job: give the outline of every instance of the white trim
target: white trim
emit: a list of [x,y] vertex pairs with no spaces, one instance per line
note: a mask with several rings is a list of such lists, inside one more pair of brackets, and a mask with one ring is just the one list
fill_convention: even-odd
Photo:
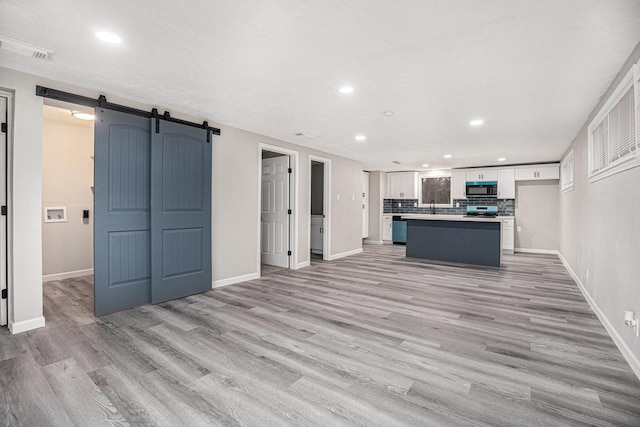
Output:
[[[8,119],[7,124],[8,130],[5,134],[3,143],[6,148],[5,152],[2,156],[3,162],[1,169],[4,174],[2,178],[4,188],[1,190],[2,194],[0,201],[3,205],[11,205],[8,203],[9,197],[8,191],[9,185],[9,172],[11,137],[11,132],[13,127],[11,118],[12,100],[11,94],[0,90],[0,96],[3,100],[5,104],[5,114]],[[5,217],[0,224],[0,258],[0,266],[1,284],[0,288],[9,290],[9,276],[8,272],[9,264],[9,257],[7,251],[9,247],[7,240],[7,236],[10,226],[8,217]],[[9,321],[10,301],[8,298],[0,301],[0,326],[6,326]],[[5,117],[1,117],[3,122]]]
[[353,250],[333,255],[332,255],[327,259],[330,260],[334,260],[345,257],[358,254],[363,252],[363,248],[359,248]]
[[[330,260],[331,224],[331,172],[332,168],[331,159],[313,155],[309,155],[309,190],[311,185],[311,161],[322,162],[324,165],[323,212],[324,216],[323,250],[323,260]],[[308,234],[308,248],[310,248],[311,224],[309,215]],[[311,199],[309,192],[309,199]]]
[[309,259],[308,261],[302,262],[297,264],[294,268],[295,269],[299,269],[307,267],[311,265],[311,263]]
[[256,271],[261,272],[261,229],[261,195],[262,165],[262,150],[275,152],[290,156],[290,160],[289,164],[292,169],[292,177],[293,181],[290,186],[289,196],[291,201],[293,229],[289,234],[289,247],[292,248],[292,255],[289,261],[289,269],[298,264],[299,253],[298,249],[298,235],[299,207],[298,203],[299,173],[299,152],[281,147],[260,142],[258,145],[257,187],[257,211],[256,220],[257,234],[256,251],[257,255],[256,260]]
[[43,327],[45,326],[45,318],[42,316],[36,318],[18,322],[13,323],[9,323],[9,329],[12,334],[16,334]]
[[15,125],[14,114],[14,92],[7,90],[0,90],[0,96],[7,98],[6,110],[8,131],[6,135],[6,190],[5,199],[7,203],[6,230],[6,288],[9,295],[6,301],[7,307],[7,321],[10,331],[14,315],[13,276],[14,272],[13,265],[14,261],[13,256],[13,243],[14,239],[13,230],[13,156],[14,130]]
[[367,238],[366,237],[363,241],[364,244],[381,245],[385,244],[383,240],[371,240]]
[[624,171],[638,166],[636,159],[638,153],[634,153],[634,155],[628,155],[623,158],[618,160],[605,168],[604,168],[597,172],[591,174],[588,178],[591,184],[600,180]]
[[260,273],[259,272],[255,273],[252,273],[244,275],[232,277],[231,278],[223,279],[212,281],[212,289],[223,287],[225,286],[260,278]]
[[565,267],[576,283],[581,292],[591,308],[595,313],[606,330],[638,378],[640,379],[640,360],[636,357],[628,346],[599,307],[564,257],[558,251],[558,256]]
[[85,276],[94,274],[94,268],[79,270],[53,274],[47,275],[43,275],[42,280],[43,282],[47,282],[66,279],[71,278]]
[[[426,208],[430,207],[430,203],[425,203],[422,199],[422,178],[450,178],[450,195],[451,193],[451,183],[452,175],[451,171],[429,171],[427,172],[419,172],[417,177],[417,181],[416,183],[418,196],[417,207]],[[453,202],[451,196],[449,203],[439,204],[435,204],[433,208],[453,208]]]
[[548,249],[541,249],[521,248],[515,248],[515,252],[525,253],[540,254],[547,254],[556,255],[558,254],[558,250]]

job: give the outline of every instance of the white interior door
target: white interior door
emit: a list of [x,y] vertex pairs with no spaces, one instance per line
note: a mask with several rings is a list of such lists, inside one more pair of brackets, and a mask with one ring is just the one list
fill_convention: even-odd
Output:
[[[7,287],[7,272],[6,267],[7,255],[6,251],[7,247],[7,215],[0,215],[0,290],[4,291]],[[0,132],[0,206],[7,206],[6,199],[6,166],[7,144],[8,140],[7,136],[8,130],[5,124],[4,127],[7,132]],[[7,299],[4,298],[0,300],[0,325],[7,325]],[[7,98],[0,96],[0,123],[7,123]]]
[[262,160],[261,203],[261,263],[281,267],[289,267],[289,187],[289,156],[281,156]]

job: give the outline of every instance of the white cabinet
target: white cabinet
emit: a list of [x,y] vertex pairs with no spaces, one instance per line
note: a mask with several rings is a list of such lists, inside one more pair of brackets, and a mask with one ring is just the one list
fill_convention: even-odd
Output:
[[317,254],[323,254],[323,241],[324,223],[324,219],[322,215],[311,215],[311,225],[310,248],[312,253]]
[[452,204],[454,199],[466,199],[466,173],[463,171],[455,171],[455,170],[451,172],[451,188],[451,194]]
[[363,199],[362,202],[363,217],[362,226],[362,237],[363,239],[368,237],[369,235],[369,199]]
[[515,173],[514,169],[503,169],[498,171],[497,187],[499,199],[515,199]]
[[362,198],[368,199],[369,197],[369,173],[367,172],[363,172],[363,181]]
[[417,182],[417,172],[400,172],[398,173],[387,173],[387,198],[392,199],[418,199]]
[[466,172],[466,181],[498,181],[498,174],[496,170],[475,170]]
[[383,241],[392,241],[392,231],[393,223],[392,218],[394,217],[391,215],[383,215],[383,226],[382,237]]
[[506,252],[513,253],[514,251],[514,218],[504,218],[503,221],[502,249]]
[[559,164],[553,164],[551,165],[534,165],[515,169],[515,181],[536,180],[552,180],[559,179]]

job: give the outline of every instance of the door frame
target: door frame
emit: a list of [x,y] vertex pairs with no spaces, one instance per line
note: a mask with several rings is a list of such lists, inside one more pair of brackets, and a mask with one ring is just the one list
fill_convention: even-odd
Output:
[[[313,155],[309,155],[309,198],[311,204],[311,186],[312,164],[313,161],[323,163],[324,167],[323,176],[324,181],[323,186],[323,213],[324,217],[323,250],[323,260],[330,260],[331,212],[331,159]],[[311,211],[309,211],[308,226],[308,246],[310,249],[311,231]]]
[[281,147],[260,142],[258,145],[257,178],[257,197],[256,228],[257,232],[256,249],[256,270],[258,277],[261,277],[261,216],[262,196],[261,192],[262,178],[262,151],[270,151],[289,156],[290,160],[289,164],[292,169],[290,176],[289,201],[292,212],[290,219],[288,238],[289,247],[292,252],[292,255],[289,260],[289,269],[299,269],[309,264],[299,265],[298,240],[298,213],[299,163],[299,152]]
[[2,327],[7,327],[11,330],[14,316],[13,281],[13,228],[12,224],[13,198],[13,164],[12,160],[14,127],[13,92],[0,89],[0,96],[6,98],[7,102],[6,108],[7,112],[6,154],[6,165],[5,169],[6,179],[6,195],[5,195],[7,207],[5,241],[0,243],[5,244],[6,252],[6,263],[5,267],[6,271],[7,307],[7,324]]

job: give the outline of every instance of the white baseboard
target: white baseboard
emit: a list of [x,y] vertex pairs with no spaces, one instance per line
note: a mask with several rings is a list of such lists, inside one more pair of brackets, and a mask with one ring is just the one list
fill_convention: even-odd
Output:
[[382,245],[384,244],[384,241],[380,240],[375,240],[365,239],[364,238],[363,243],[367,244]]
[[520,248],[515,248],[515,252],[527,253],[538,254],[546,254],[557,255],[559,254],[558,250],[548,249],[540,249]]
[[299,269],[307,267],[311,265],[310,260],[307,261],[298,263],[293,269]]
[[45,326],[45,318],[42,316],[36,318],[18,322],[10,323],[9,325],[9,329],[12,334],[16,334],[43,327]]
[[363,252],[363,248],[357,248],[357,249],[337,254],[329,255],[328,260],[334,260],[345,257],[361,253]]
[[260,278],[260,273],[250,273],[250,274],[232,277],[231,278],[216,280],[212,281],[212,289],[222,287],[229,285]]
[[79,270],[47,275],[43,275],[42,280],[44,282],[54,281],[58,280],[62,280],[70,278],[85,276],[94,274],[94,268]]
[[580,290],[587,301],[591,308],[596,314],[602,324],[638,378],[640,379],[640,360],[636,357],[628,346],[599,307],[582,283],[576,274],[561,253],[558,252],[558,256],[569,273],[577,284]]

